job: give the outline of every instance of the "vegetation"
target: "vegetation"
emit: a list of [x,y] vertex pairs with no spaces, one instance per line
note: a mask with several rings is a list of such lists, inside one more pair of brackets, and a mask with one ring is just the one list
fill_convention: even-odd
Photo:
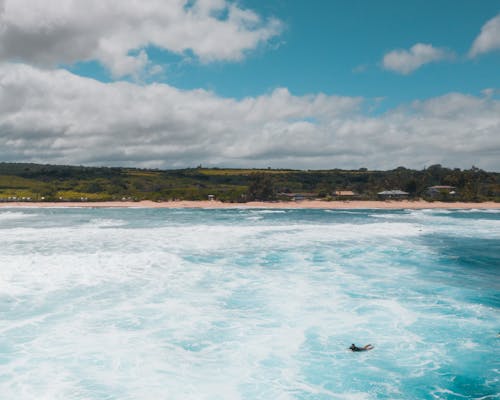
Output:
[[[419,171],[401,167],[387,171],[371,171],[364,168],[357,170],[301,170],[245,169],[193,168],[174,170],[149,170],[144,169],[46,165],[17,163],[0,163],[0,201],[23,199],[29,201],[72,201],[145,200],[164,201],[180,199],[187,200],[204,200],[213,194],[216,199],[227,202],[242,202],[254,200],[272,201],[291,198],[293,194],[306,194],[327,200],[337,200],[336,191],[353,191],[358,199],[377,199],[377,193],[384,190],[398,189],[408,192],[410,198],[424,198],[428,200],[459,201],[500,201],[500,173],[489,172],[473,167],[467,170],[451,169],[435,165]],[[452,193],[448,190],[430,194],[428,188],[437,185],[454,186]]]

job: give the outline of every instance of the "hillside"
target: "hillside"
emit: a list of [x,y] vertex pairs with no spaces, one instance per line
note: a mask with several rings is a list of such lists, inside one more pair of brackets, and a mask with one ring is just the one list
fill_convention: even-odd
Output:
[[[420,171],[403,168],[385,171],[371,171],[363,168],[358,170],[302,170],[194,168],[171,170],[46,165],[19,163],[0,163],[0,201],[9,201],[23,199],[27,201],[70,201],[145,200],[166,201],[174,199],[189,200],[206,200],[210,194],[225,202],[243,202],[251,200],[284,200],[292,198],[294,194],[330,200],[353,198],[371,200],[379,198],[376,193],[386,190],[398,189],[408,192],[410,198],[420,198],[450,201],[500,201],[500,173],[484,171],[474,167],[468,170],[451,169],[435,165]],[[430,195],[428,188],[437,185],[446,185],[455,187],[451,195],[445,190]]]

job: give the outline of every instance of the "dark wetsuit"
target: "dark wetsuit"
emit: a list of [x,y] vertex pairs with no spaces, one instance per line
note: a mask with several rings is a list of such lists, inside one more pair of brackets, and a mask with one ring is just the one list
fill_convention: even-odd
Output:
[[370,350],[374,347],[371,345],[367,345],[361,348],[356,346],[353,344],[348,348],[354,352],[358,352]]

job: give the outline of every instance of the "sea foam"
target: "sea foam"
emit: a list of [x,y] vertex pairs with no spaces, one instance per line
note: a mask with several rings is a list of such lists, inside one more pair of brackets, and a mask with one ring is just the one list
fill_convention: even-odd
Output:
[[[30,218],[11,218],[0,223],[0,391],[2,399],[288,399],[473,398],[494,398],[498,394],[500,365],[498,359],[499,294],[500,214],[427,211],[387,211],[325,212],[321,210],[288,210],[284,212],[244,210],[194,210],[42,209],[29,211]],[[353,342],[360,346],[371,342],[376,349],[359,355],[346,349]],[[14,209],[6,213],[23,214]]]

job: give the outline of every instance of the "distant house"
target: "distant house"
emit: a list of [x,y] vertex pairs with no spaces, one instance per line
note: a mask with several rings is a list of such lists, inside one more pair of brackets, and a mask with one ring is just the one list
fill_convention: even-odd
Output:
[[315,193],[279,193],[279,196],[282,196],[287,198],[290,200],[294,201],[309,200],[317,198],[317,194]]
[[215,201],[215,195],[209,194],[208,197],[208,201]]
[[356,195],[357,194],[350,190],[336,190],[334,193],[335,196],[341,198],[352,198],[356,196]]
[[399,190],[388,190],[377,193],[378,197],[382,199],[404,199],[408,197],[409,193]]
[[441,185],[437,185],[437,186],[428,187],[427,190],[427,194],[433,198],[437,197],[450,195],[452,196],[456,194],[456,187],[452,186]]

